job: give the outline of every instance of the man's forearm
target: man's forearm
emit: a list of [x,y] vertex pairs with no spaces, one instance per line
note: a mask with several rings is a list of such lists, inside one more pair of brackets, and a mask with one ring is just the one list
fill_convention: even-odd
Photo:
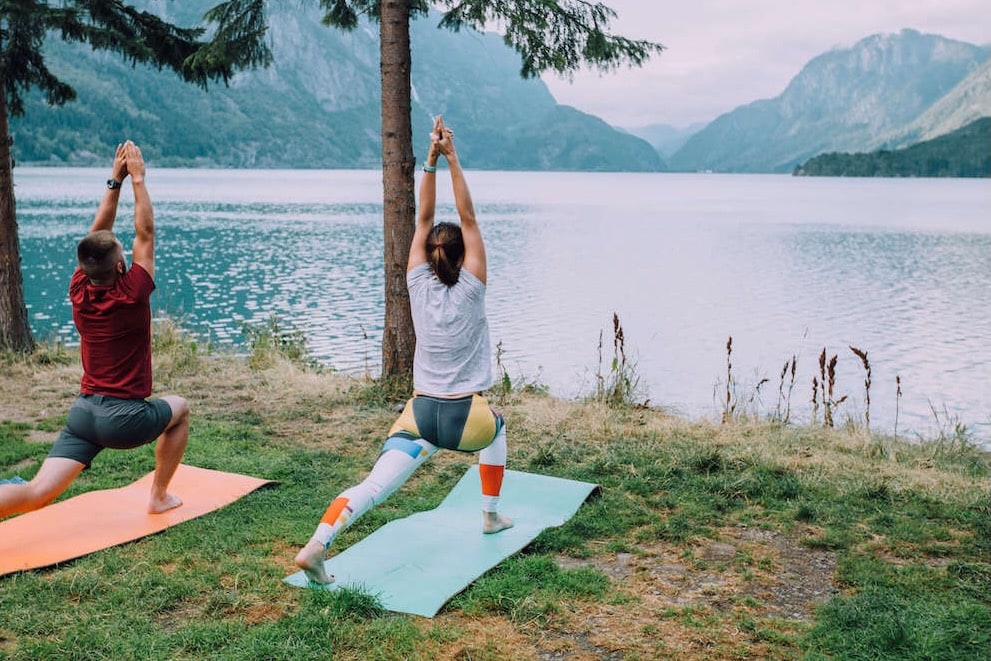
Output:
[[134,221],[135,231],[137,236],[154,236],[154,218],[153,209],[149,194],[143,178],[137,179],[132,179],[132,185],[134,193]]
[[120,187],[112,189],[108,188],[105,192],[97,211],[90,231],[93,232],[103,230],[112,230],[114,224],[120,193]]

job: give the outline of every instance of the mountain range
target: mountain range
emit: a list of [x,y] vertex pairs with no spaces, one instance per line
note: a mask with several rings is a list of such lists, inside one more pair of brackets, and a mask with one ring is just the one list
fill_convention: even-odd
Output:
[[[53,36],[45,44],[45,58],[53,73],[77,89],[78,99],[62,107],[49,107],[39,93],[28,95],[25,116],[11,119],[17,163],[80,165],[105,164],[108,146],[129,138],[140,144],[148,161],[163,166],[202,166],[248,168],[374,168],[380,165],[381,137],[378,29],[367,21],[348,33],[321,25],[318,9],[293,3],[271,3],[268,38],[274,58],[271,67],[237,73],[227,86],[215,83],[206,91],[180,81],[174,74],[143,65],[132,66],[115,55],[64,42]],[[479,169],[656,171],[664,169],[663,161],[648,143],[593,116],[558,104],[540,79],[520,79],[521,58],[495,34],[437,29],[439,13],[411,22],[413,143],[422,157],[435,114],[444,114],[456,132],[462,162]],[[154,12],[180,24],[190,24],[217,0],[187,0],[182,3],[147,0]]]
[[[814,156],[825,153],[892,150],[947,134],[991,112],[991,49],[912,30],[868,36],[849,48],[831,50],[807,62],[779,96],[734,108],[708,124],[678,129],[661,125],[632,129],[615,128],[597,117],[557,103],[541,79],[520,79],[520,57],[495,34],[437,29],[438,13],[411,23],[414,136],[426,137],[435,114],[443,114],[457,131],[459,151],[465,163],[476,169],[537,170],[790,172]],[[376,168],[381,161],[378,27],[364,22],[352,33],[322,26],[317,10],[273,2],[268,40],[275,59],[269,68],[237,73],[228,85],[213,84],[208,92],[181,82],[174,75],[50,38],[44,51],[50,68],[78,91],[78,99],[60,108],[49,107],[37,92],[26,98],[26,116],[11,119],[15,157],[20,164],[104,165],[108,146],[131,137],[154,165],[255,168]],[[156,13],[188,25],[216,0],[191,0],[181,3],[147,0]]]
[[790,172],[799,164],[816,155],[828,152],[863,152],[901,147],[950,132],[991,113],[991,74],[989,70],[989,48],[904,29],[898,34],[872,35],[849,48],[830,51],[810,60],[777,98],[756,101],[726,113],[689,138],[668,160],[669,168],[680,171],[757,172]]

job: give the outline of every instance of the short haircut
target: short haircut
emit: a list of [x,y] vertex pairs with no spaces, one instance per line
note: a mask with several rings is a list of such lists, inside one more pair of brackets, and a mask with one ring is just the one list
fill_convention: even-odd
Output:
[[92,280],[99,282],[112,280],[114,271],[120,256],[118,252],[118,243],[114,234],[108,230],[99,230],[89,234],[80,241],[77,247],[77,257],[80,268]]

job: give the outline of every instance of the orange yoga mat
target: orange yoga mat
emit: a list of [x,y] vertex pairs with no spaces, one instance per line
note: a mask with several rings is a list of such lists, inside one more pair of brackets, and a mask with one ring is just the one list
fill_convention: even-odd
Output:
[[39,568],[65,561],[162,531],[167,528],[218,509],[272,481],[232,473],[180,465],[168,489],[184,502],[180,507],[155,515],[146,513],[153,473],[125,487],[88,492],[0,522],[0,576],[14,572]]

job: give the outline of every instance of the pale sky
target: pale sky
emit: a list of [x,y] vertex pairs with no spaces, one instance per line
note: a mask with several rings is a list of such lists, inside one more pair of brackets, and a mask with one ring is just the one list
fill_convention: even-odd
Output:
[[550,74],[542,77],[558,102],[598,116],[617,127],[636,127],[657,123],[683,127],[696,122],[707,122],[753,100],[775,98],[810,59],[833,48],[849,48],[862,38],[879,33],[894,33],[909,28],[979,45],[991,45],[991,0],[692,0],[679,2],[654,0],[598,0],[615,10],[618,16],[610,25],[613,32],[627,37],[659,42],[667,48],[640,69],[625,68],[606,74],[583,72],[575,75],[572,83]]

